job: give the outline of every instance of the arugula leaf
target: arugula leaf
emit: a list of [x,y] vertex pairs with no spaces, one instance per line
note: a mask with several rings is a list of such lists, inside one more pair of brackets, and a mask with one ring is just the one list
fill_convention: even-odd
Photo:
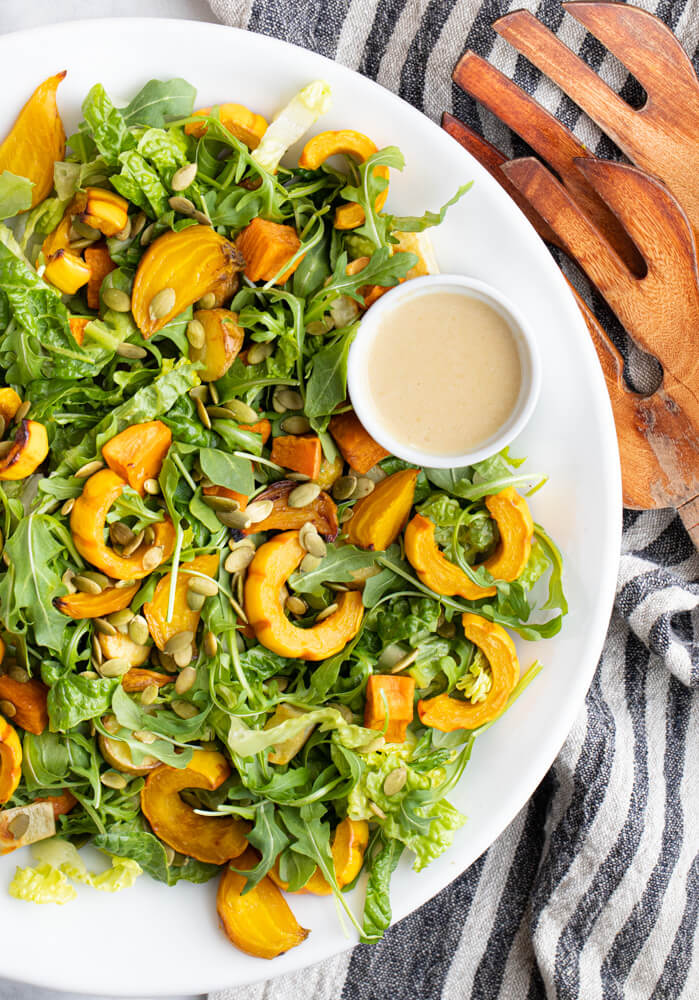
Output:
[[317,569],[304,573],[295,573],[288,582],[291,587],[296,593],[314,593],[326,581],[341,583],[353,581],[353,572],[375,565],[375,554],[352,545],[336,545],[332,544],[327,546],[327,553]]
[[[263,801],[256,806],[255,813],[255,822],[253,827],[246,836],[248,841],[261,855],[256,867],[239,872],[248,878],[242,891],[243,895],[260,882],[273,866],[277,856],[290,844],[290,839],[277,823],[275,817],[276,805],[270,801]],[[236,871],[234,859],[231,863],[231,868]]]
[[200,452],[199,459],[202,471],[214,483],[248,496],[254,491],[254,481],[251,462],[247,459],[243,459],[214,448],[203,448]]
[[377,197],[388,187],[388,179],[375,171],[377,166],[391,167],[402,171],[405,165],[404,156],[396,146],[389,146],[376,152],[359,165],[360,182],[358,186],[347,185],[340,191],[343,198],[358,203],[364,211],[365,220],[362,225],[353,230],[355,234],[367,237],[377,248],[387,245],[389,230],[389,217],[377,212],[375,205]]
[[129,126],[142,125],[160,128],[170,119],[188,117],[192,112],[197,89],[182,78],[176,78],[166,81],[150,80],[121,112],[124,122]]
[[319,417],[330,415],[338,404],[342,403],[346,397],[347,377],[347,362],[349,350],[358,329],[358,324],[354,324],[332,342],[312,356],[312,370],[307,382],[305,412],[306,416],[312,420]]
[[5,219],[13,217],[31,207],[33,182],[26,178],[4,170],[0,175],[0,218]]
[[392,919],[392,912],[390,900],[390,881],[403,853],[404,845],[396,839],[382,838],[382,847],[372,860],[366,892],[361,940],[364,943],[374,943],[382,938]]
[[421,217],[403,216],[391,216],[391,229],[401,232],[421,232],[429,228],[440,225],[443,221],[449,208],[461,199],[472,187],[475,182],[471,181],[459,187],[456,193],[436,213],[426,210]]

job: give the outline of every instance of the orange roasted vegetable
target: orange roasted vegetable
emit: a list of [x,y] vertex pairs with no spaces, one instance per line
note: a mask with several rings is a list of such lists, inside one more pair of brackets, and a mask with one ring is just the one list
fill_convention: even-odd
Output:
[[[324,131],[314,137],[306,144],[299,160],[299,166],[308,169],[316,169],[331,156],[343,154],[362,162],[378,151],[377,147],[367,136],[353,130]],[[335,229],[352,229],[364,224],[366,214],[359,204],[351,202],[337,208],[335,218]],[[375,208],[377,212],[383,208],[388,194],[388,186],[375,198]],[[374,176],[388,179],[389,171],[385,165],[379,165],[374,168]]]
[[56,93],[58,86],[67,74],[63,71],[45,80],[34,92],[22,109],[11,130],[0,146],[0,172],[8,171],[18,176],[25,177],[33,182],[31,208],[35,206],[49,195],[53,187],[55,161],[64,159],[65,150],[65,134],[56,103]]
[[496,551],[483,564],[495,579],[512,581],[518,578],[524,570],[531,552],[531,542],[534,530],[534,523],[526,500],[510,486],[498,493],[486,497],[485,504],[498,527],[500,538]]
[[447,733],[459,729],[474,729],[496,718],[503,711],[519,677],[519,664],[514,644],[508,633],[499,625],[472,613],[465,613],[462,617],[464,633],[484,654],[490,666],[492,683],[485,700],[474,704],[445,694],[417,702],[420,721],[425,725]]
[[98,310],[100,306],[100,290],[104,279],[116,266],[112,260],[106,245],[97,244],[85,249],[84,254],[85,261],[89,268],[90,274],[87,286],[87,303],[89,308]]
[[10,423],[14,418],[22,402],[15,390],[10,387],[0,388],[0,415],[4,420],[6,425]]
[[239,326],[237,314],[227,309],[216,308],[196,310],[193,318],[202,323],[205,333],[205,342],[201,348],[190,347],[189,352],[190,360],[202,363],[203,367],[197,370],[202,381],[207,382],[216,381],[223,377],[233,363],[241,348],[244,337],[244,330]]
[[74,807],[77,803],[75,796],[69,791],[65,790],[59,794],[34,799],[34,803],[49,803],[53,811],[54,820],[58,819],[61,815],[67,815]]
[[387,549],[397,539],[407,520],[412,507],[416,481],[419,474],[418,469],[406,469],[397,472],[378,483],[373,491],[355,504],[353,516],[348,527],[348,539],[350,543],[365,549],[378,551]]
[[72,211],[72,205],[69,205],[57,227],[50,233],[46,237],[43,242],[41,250],[46,261],[54,254],[61,249],[68,249],[71,241]]
[[113,503],[126,486],[126,482],[110,469],[101,469],[86,481],[82,494],[76,500],[72,510],[70,523],[74,544],[83,558],[108,576],[121,580],[140,580],[159,565],[151,565],[150,558],[144,563],[145,554],[156,547],[161,563],[167,561],[173,553],[175,545],[175,530],[169,518],[153,525],[155,536],[152,545],[144,544],[129,557],[120,556],[104,542],[104,534],[107,515]]
[[90,594],[78,592],[54,598],[53,603],[58,610],[74,619],[99,618],[124,609],[129,606],[138,591],[140,584],[137,582],[125,587],[113,587],[107,588],[98,594]]
[[70,210],[80,221],[93,228],[98,230],[105,236],[114,236],[125,228],[128,220],[128,202],[122,196],[111,190],[95,187],[89,187],[76,195]]
[[387,742],[405,742],[407,725],[412,721],[414,714],[413,702],[415,682],[412,677],[402,674],[373,674],[367,680],[364,724],[366,728],[382,731]]
[[195,635],[199,624],[201,613],[190,608],[187,602],[187,594],[190,577],[188,571],[193,571],[215,579],[218,570],[219,556],[217,552],[212,554],[198,556],[188,562],[180,564],[175,585],[174,611],[171,621],[167,621],[167,615],[172,573],[167,573],[159,581],[151,601],[144,604],[143,613],[148,623],[150,633],[157,647],[162,651],[171,637],[183,631],[190,631]]
[[259,547],[248,569],[245,585],[245,611],[259,642],[281,656],[311,660],[321,660],[336,654],[358,633],[363,617],[362,595],[349,590],[338,595],[338,609],[322,621],[308,628],[296,627],[285,615],[281,591],[290,575],[296,570],[306,553],[298,541],[298,531],[289,531],[278,535]]
[[0,715],[0,804],[7,802],[13,795],[17,788],[21,779],[22,771],[22,747],[16,730],[5,718]]
[[442,596],[460,596],[468,600],[475,600],[496,594],[496,587],[482,587],[472,581],[468,575],[457,565],[448,561],[436,544],[434,522],[420,514],[416,514],[406,526],[404,538],[406,557],[416,571],[419,579],[423,584]]
[[263,521],[252,525],[244,534],[252,534],[263,531],[300,529],[305,523],[310,522],[326,540],[332,541],[336,538],[339,528],[336,505],[328,493],[322,492],[311,503],[304,507],[289,507],[288,502],[289,494],[300,484],[289,480],[281,480],[272,484],[256,497],[257,501],[271,500],[274,506],[272,513]]
[[371,437],[360,422],[353,410],[332,417],[329,424],[329,430],[345,460],[355,472],[363,475],[381,460],[389,456],[388,452]]
[[287,435],[274,438],[271,451],[271,460],[281,467],[306,475],[313,480],[317,479],[320,473],[322,450],[320,439],[316,435],[302,436]]
[[271,434],[271,423],[268,419],[264,418],[255,423],[247,425],[243,424],[238,425],[239,429],[259,434],[262,439],[262,445],[266,444]]
[[12,717],[13,723],[23,729],[36,735],[40,735],[48,728],[49,722],[47,707],[47,700],[48,688],[39,680],[35,678],[22,682],[13,679],[8,674],[2,674],[0,678],[0,701],[7,701],[15,707],[15,713]]
[[[127,660],[131,667],[135,668],[140,667],[148,660],[151,650],[150,646],[138,644],[132,641],[128,635],[118,631],[113,635],[106,635],[95,630],[95,634],[105,660],[109,659],[122,658]],[[129,677],[130,672],[123,677],[123,685],[128,691],[127,680],[132,681]],[[145,672],[139,670],[139,674]],[[141,690],[139,687],[134,690]]]
[[186,789],[199,788],[214,791],[230,776],[230,766],[223,755],[214,751],[195,750],[188,766],[182,770],[163,764],[150,774],[141,793],[141,806],[155,834],[176,851],[204,862],[221,865],[243,853],[247,845],[246,835],[247,825],[232,817],[213,818],[199,815],[181,799],[179,792]]
[[[132,291],[132,311],[136,324],[146,338],[159,330],[188,307],[208,293],[214,293],[229,282],[232,273],[242,270],[243,262],[241,255],[233,244],[215,231],[211,226],[195,225],[176,232],[170,230],[158,238],[149,246],[138,265]],[[161,291],[167,293],[155,300]],[[174,292],[174,297],[168,293],[168,288]]]
[[159,688],[174,682],[174,677],[170,675],[147,669],[143,669],[138,667],[132,667],[123,677],[122,682],[122,686],[127,693],[141,692],[151,685],[155,685]]
[[[267,128],[267,121],[260,115],[252,112],[242,105],[235,103],[225,103],[218,106],[218,111],[221,124],[238,139],[251,149],[255,149],[259,143]],[[185,125],[185,133],[199,137],[206,133],[208,126],[206,122],[198,123],[194,122]],[[206,107],[194,112],[195,117],[199,115],[208,116],[212,114],[212,107]]]
[[[361,869],[369,837],[369,826],[365,820],[353,820],[346,816],[335,829],[331,847],[334,864],[335,877],[340,889],[351,883],[356,877]],[[321,895],[331,894],[332,889],[317,867],[306,884],[297,892]],[[272,881],[282,889],[288,892],[288,884],[282,880],[279,874],[279,864],[278,859],[268,874]]]
[[305,940],[310,932],[300,926],[280,891],[267,875],[253,888],[243,894],[246,878],[233,869],[245,871],[255,867],[259,859],[256,853],[249,847],[224,873],[220,882],[217,895],[217,911],[227,936],[240,950],[256,957],[271,959],[288,951]]
[[172,441],[172,432],[160,419],[149,422],[131,425],[108,441],[102,448],[102,456],[109,467],[135,490],[144,496],[144,483],[149,479],[157,479]]
[[335,482],[342,474],[344,463],[342,456],[338,454],[331,462],[323,455],[319,474],[316,481],[324,491],[331,488]]
[[215,485],[210,486],[205,486],[202,491],[205,496],[214,496],[225,497],[238,501],[240,511],[245,509],[248,503],[248,497],[226,487]]
[[274,284],[282,284],[288,280],[298,267],[304,255],[300,256],[284,270],[285,266],[300,249],[301,243],[295,229],[291,226],[283,225],[257,217],[241,231],[236,241],[236,247],[245,260],[244,273],[249,280],[269,282],[276,278]]
[[92,317],[79,317],[71,316],[69,320],[70,330],[77,344],[82,345],[84,340],[85,330],[88,323],[92,321]]
[[[374,284],[370,284],[359,287],[358,292],[363,298],[364,309],[368,309],[379,298],[389,290],[392,285],[385,286]],[[356,259],[350,262],[346,268],[346,273],[349,275],[357,274],[369,264],[370,258],[365,256]],[[403,283],[406,279],[401,277],[398,283]]]
[[47,456],[49,450],[47,433],[44,425],[36,421],[24,419],[20,424],[16,431],[14,443],[9,451],[0,461],[0,480],[17,480],[25,478],[35,472]]
[[53,285],[62,293],[70,295],[74,294],[90,280],[90,268],[83,259],[68,249],[60,249],[48,258],[43,276],[45,280]]

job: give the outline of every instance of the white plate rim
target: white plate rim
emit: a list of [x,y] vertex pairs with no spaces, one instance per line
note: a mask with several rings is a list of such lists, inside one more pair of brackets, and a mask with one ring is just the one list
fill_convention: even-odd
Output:
[[[595,414],[606,429],[601,458],[606,494],[605,548],[599,568],[597,614],[588,631],[571,697],[563,704],[547,735],[546,748],[528,770],[527,780],[508,800],[507,806],[494,812],[490,825],[478,832],[471,842],[469,866],[491,845],[524,805],[550,767],[573,724],[595,672],[613,606],[620,549],[622,500],[621,480],[613,416],[602,373],[586,327],[563,276],[538,238],[527,247],[546,264],[552,285],[568,303],[572,332],[593,370],[588,371]],[[227,37],[274,52],[296,50],[297,58],[309,66],[308,79],[328,75],[370,89],[379,99],[405,108],[428,134],[446,137],[441,128],[397,95],[335,61],[273,37],[214,23],[171,18],[117,17],[68,21],[9,33],[0,37],[0,52],[15,41],[34,40],[42,54],[62,39],[75,48],[75,33],[98,30],[108,32],[111,25],[128,30],[169,32],[208,35],[227,33]],[[200,971],[194,975],[176,970],[149,983],[120,980],[119,996],[165,995],[208,991],[229,987],[234,973]],[[0,975],[32,985],[102,996],[115,993],[95,988],[95,979],[69,966],[60,970],[60,982],[55,980],[56,969],[34,967],[28,970],[18,967],[14,954],[0,954]],[[236,986],[257,982],[306,967],[343,949],[334,948],[330,951],[320,948],[312,955],[303,948],[286,954],[283,964],[261,963],[255,965],[256,973],[237,980]],[[479,182],[496,199],[506,199],[512,208],[512,227],[534,231],[522,213],[492,179],[477,168]],[[465,870],[458,866],[452,877],[437,884],[416,886],[414,906],[404,912],[394,913],[394,922],[421,906]],[[459,153],[473,170],[476,161],[464,150]],[[173,65],[173,75],[187,76],[187,71]],[[351,948],[356,942],[352,938],[343,947]]]

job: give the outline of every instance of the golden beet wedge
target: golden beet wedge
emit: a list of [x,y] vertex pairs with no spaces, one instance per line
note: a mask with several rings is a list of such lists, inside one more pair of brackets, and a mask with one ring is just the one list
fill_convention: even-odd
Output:
[[397,472],[378,483],[373,491],[355,504],[353,516],[349,523],[348,538],[351,543],[366,550],[383,551],[395,542],[406,523],[413,504],[416,481],[419,473],[418,469],[406,469]]
[[[231,274],[242,270],[244,262],[235,246],[209,226],[195,225],[176,232],[167,232],[154,241],[149,247],[139,263],[132,290],[132,311],[136,324],[145,337],[150,337],[187,308],[208,293],[216,293],[219,288],[230,281]],[[161,291],[169,293],[155,300]]]
[[67,73],[63,71],[45,80],[34,92],[22,109],[10,132],[0,146],[0,172],[7,171],[19,176],[27,178],[33,182],[31,208],[35,206],[49,195],[53,187],[55,162],[63,160],[65,152],[65,134],[56,103],[56,90]]
[[198,309],[194,314],[194,318],[203,324],[205,335],[204,343],[201,348],[190,347],[190,360],[200,363],[204,366],[197,371],[202,381],[207,382],[216,381],[223,377],[235,360],[243,344],[244,332],[238,323],[238,317],[236,313],[224,308]]
[[462,616],[464,633],[484,654],[490,666],[492,682],[491,687],[484,701],[475,704],[444,694],[418,702],[418,714],[423,724],[444,732],[460,729],[474,729],[496,718],[503,711],[519,677],[519,663],[513,641],[507,632],[499,625],[474,614],[467,613]]
[[351,590],[338,595],[338,609],[322,621],[308,628],[302,628],[295,625],[286,617],[282,600],[282,589],[289,577],[299,565],[307,551],[299,544],[299,531],[288,531],[278,535],[259,547],[248,569],[245,585],[245,611],[258,640],[263,645],[282,656],[315,661],[325,659],[340,651],[358,633],[363,617],[362,594]]

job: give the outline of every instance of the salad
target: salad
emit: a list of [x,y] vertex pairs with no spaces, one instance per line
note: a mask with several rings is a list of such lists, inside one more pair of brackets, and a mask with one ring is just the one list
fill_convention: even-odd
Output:
[[[444,852],[466,819],[447,799],[467,765],[475,738],[503,714],[541,665],[520,664],[512,636],[535,640],[556,634],[566,612],[560,553],[543,528],[534,523],[527,499],[544,481],[506,451],[465,469],[419,469],[385,452],[363,429],[346,395],[346,363],[359,320],[388,287],[437,269],[427,232],[470,187],[467,183],[441,209],[406,218],[384,211],[390,171],[403,169],[403,156],[354,130],[323,131],[307,140],[294,166],[281,160],[331,106],[330,88],[320,80],[305,87],[270,122],[237,103],[195,110],[195,89],[183,80],[151,81],[124,107],[117,108],[99,83],[85,97],[79,129],[66,140],[56,102],[61,73],[39,85],[0,148],[0,498],[0,854],[31,843],[31,866],[0,865],[13,897],[38,903],[66,903],[76,895],[75,880],[109,892],[130,886],[142,873],[170,885],[219,879],[217,906],[224,931],[237,948],[270,959],[306,939],[288,901],[297,891],[334,896],[365,941],[377,941],[391,921],[390,880],[403,854],[418,871]],[[90,844],[107,858],[106,870],[92,872],[77,849]],[[360,879],[365,897],[363,920],[357,921],[345,897]]]

